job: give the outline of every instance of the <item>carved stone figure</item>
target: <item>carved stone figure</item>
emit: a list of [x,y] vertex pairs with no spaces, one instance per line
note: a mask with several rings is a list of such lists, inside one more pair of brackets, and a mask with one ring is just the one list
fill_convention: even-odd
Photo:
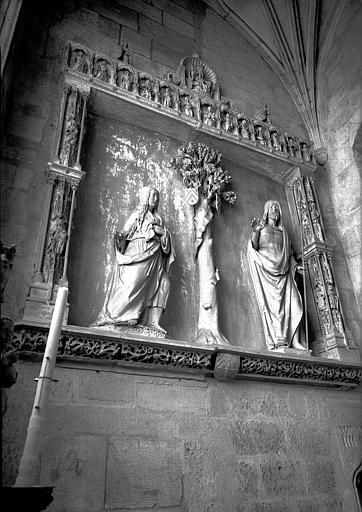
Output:
[[130,52],[127,41],[126,43],[125,41],[122,45],[120,58],[118,59],[127,64],[131,63],[130,62]]
[[167,87],[164,94],[162,104],[167,107],[170,108],[172,107],[172,97],[169,88]]
[[110,76],[107,63],[105,59],[101,59],[97,61],[94,76],[99,79],[106,82],[109,82]]
[[70,66],[73,70],[78,71],[84,73],[86,73],[88,67],[86,59],[85,54],[82,50],[78,49],[72,51],[70,62]]
[[189,96],[185,96],[184,109],[184,113],[188,116],[193,117],[193,109]]
[[74,157],[76,150],[76,144],[78,139],[79,125],[73,113],[69,113],[66,117],[62,143],[60,155],[60,161],[63,165],[70,166],[74,163]]
[[241,132],[241,136],[244,138],[249,139],[248,122],[246,119],[242,119],[241,122],[241,127],[240,125]]
[[214,112],[213,111],[211,106],[208,106],[205,112],[204,111],[203,122],[204,124],[210,126],[215,126],[216,117]]
[[234,126],[232,117],[230,113],[226,113],[225,118],[224,127],[225,131],[229,132],[232,131],[233,127]]
[[118,86],[119,86],[124,89],[129,90],[130,90],[131,86],[131,75],[130,71],[126,69],[124,72],[119,71],[118,74]]
[[152,100],[152,88],[151,81],[147,78],[144,82],[142,86],[141,85],[140,95],[146,99],[151,100]]
[[262,126],[258,125],[255,128],[256,137],[256,141],[261,144],[264,145],[265,145],[265,143]]
[[126,222],[121,232],[115,234],[114,243],[116,260],[104,303],[103,308],[93,326],[102,326],[133,325],[140,324],[160,331],[165,332],[159,325],[159,319],[166,306],[170,288],[169,272],[170,266],[174,259],[174,250],[171,236],[157,211],[159,200],[159,193],[157,189],[148,186],[142,188],[139,195],[140,200],[138,205]]
[[300,327],[303,311],[302,300],[295,281],[295,270],[303,271],[302,267],[298,265],[293,255],[291,244],[288,234],[283,224],[281,207],[277,201],[271,200],[265,203],[262,219],[253,219],[252,224],[253,233],[248,245],[248,258],[264,331],[267,346],[269,350],[277,350],[284,346],[302,350],[306,349]]
[[278,140],[277,133],[276,131],[272,131],[270,135],[271,143],[272,147],[276,150],[280,151],[281,149],[280,145]]

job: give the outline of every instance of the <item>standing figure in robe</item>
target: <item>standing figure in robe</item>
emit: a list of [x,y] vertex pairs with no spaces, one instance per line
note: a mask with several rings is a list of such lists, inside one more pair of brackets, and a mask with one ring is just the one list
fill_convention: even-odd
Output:
[[304,335],[301,329],[301,322],[303,314],[302,300],[295,281],[295,271],[303,272],[303,267],[298,265],[293,255],[291,244],[288,234],[283,224],[281,207],[277,201],[272,200],[265,202],[263,219],[253,219],[251,225],[253,232],[251,239],[248,244],[247,254],[262,321],[267,347],[270,351],[285,347],[289,347],[306,351]]
[[147,186],[142,188],[139,195],[140,199],[139,203],[126,222],[121,232],[115,234],[114,244],[116,260],[104,303],[103,308],[93,326],[122,325],[133,325],[140,324],[166,333],[159,324],[159,319],[166,306],[170,288],[169,272],[170,266],[174,259],[174,252],[171,235],[164,225],[161,217],[157,212],[159,201],[159,191],[152,187]]

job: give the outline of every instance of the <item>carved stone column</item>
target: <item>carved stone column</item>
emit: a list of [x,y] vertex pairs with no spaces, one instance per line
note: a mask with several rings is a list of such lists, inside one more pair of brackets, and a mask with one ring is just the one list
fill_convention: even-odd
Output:
[[[38,244],[34,272],[22,320],[49,323],[50,321],[59,285],[67,285],[67,275],[68,259],[73,216],[76,200],[76,192],[84,173],[81,169],[80,156],[86,116],[86,105],[89,94],[91,88],[68,78],[65,82],[60,110],[58,129],[52,159],[48,164],[49,174],[44,204],[44,209],[38,239]],[[68,307],[63,321],[67,324]]]
[[314,312],[308,307],[308,314],[316,315],[319,333],[312,333],[316,338],[313,342],[313,351],[314,355],[347,361],[356,361],[359,357],[353,339],[346,326],[334,274],[332,261],[333,251],[326,241],[325,234],[318,201],[314,185],[313,177],[304,175],[298,167],[287,183],[289,190],[288,196],[297,218],[296,228],[299,232],[302,255],[306,269],[305,278],[310,287],[310,295],[314,303]]

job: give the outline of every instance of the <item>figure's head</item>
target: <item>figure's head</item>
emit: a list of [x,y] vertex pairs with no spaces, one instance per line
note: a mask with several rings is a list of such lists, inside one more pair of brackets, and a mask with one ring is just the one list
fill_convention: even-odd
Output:
[[139,194],[140,200],[140,204],[147,207],[150,211],[156,210],[158,206],[159,202],[159,191],[155,188],[150,186],[146,186],[141,189]]
[[282,212],[281,207],[279,202],[274,200],[270,200],[265,203],[264,208],[264,212],[263,217],[267,223],[269,219],[274,220],[276,225],[282,225]]

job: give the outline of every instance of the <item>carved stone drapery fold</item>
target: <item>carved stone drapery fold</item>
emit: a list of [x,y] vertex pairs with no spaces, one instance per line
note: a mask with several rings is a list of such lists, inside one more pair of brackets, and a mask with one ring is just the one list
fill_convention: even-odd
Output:
[[298,220],[298,225],[302,241],[301,246],[302,256],[304,260],[309,283],[319,330],[313,345],[313,354],[344,360],[358,360],[358,355],[355,346],[354,342],[346,326],[341,304],[334,275],[332,261],[332,249],[327,243],[323,224],[313,180],[311,176],[303,176],[297,168],[288,184],[292,190],[294,207]]

